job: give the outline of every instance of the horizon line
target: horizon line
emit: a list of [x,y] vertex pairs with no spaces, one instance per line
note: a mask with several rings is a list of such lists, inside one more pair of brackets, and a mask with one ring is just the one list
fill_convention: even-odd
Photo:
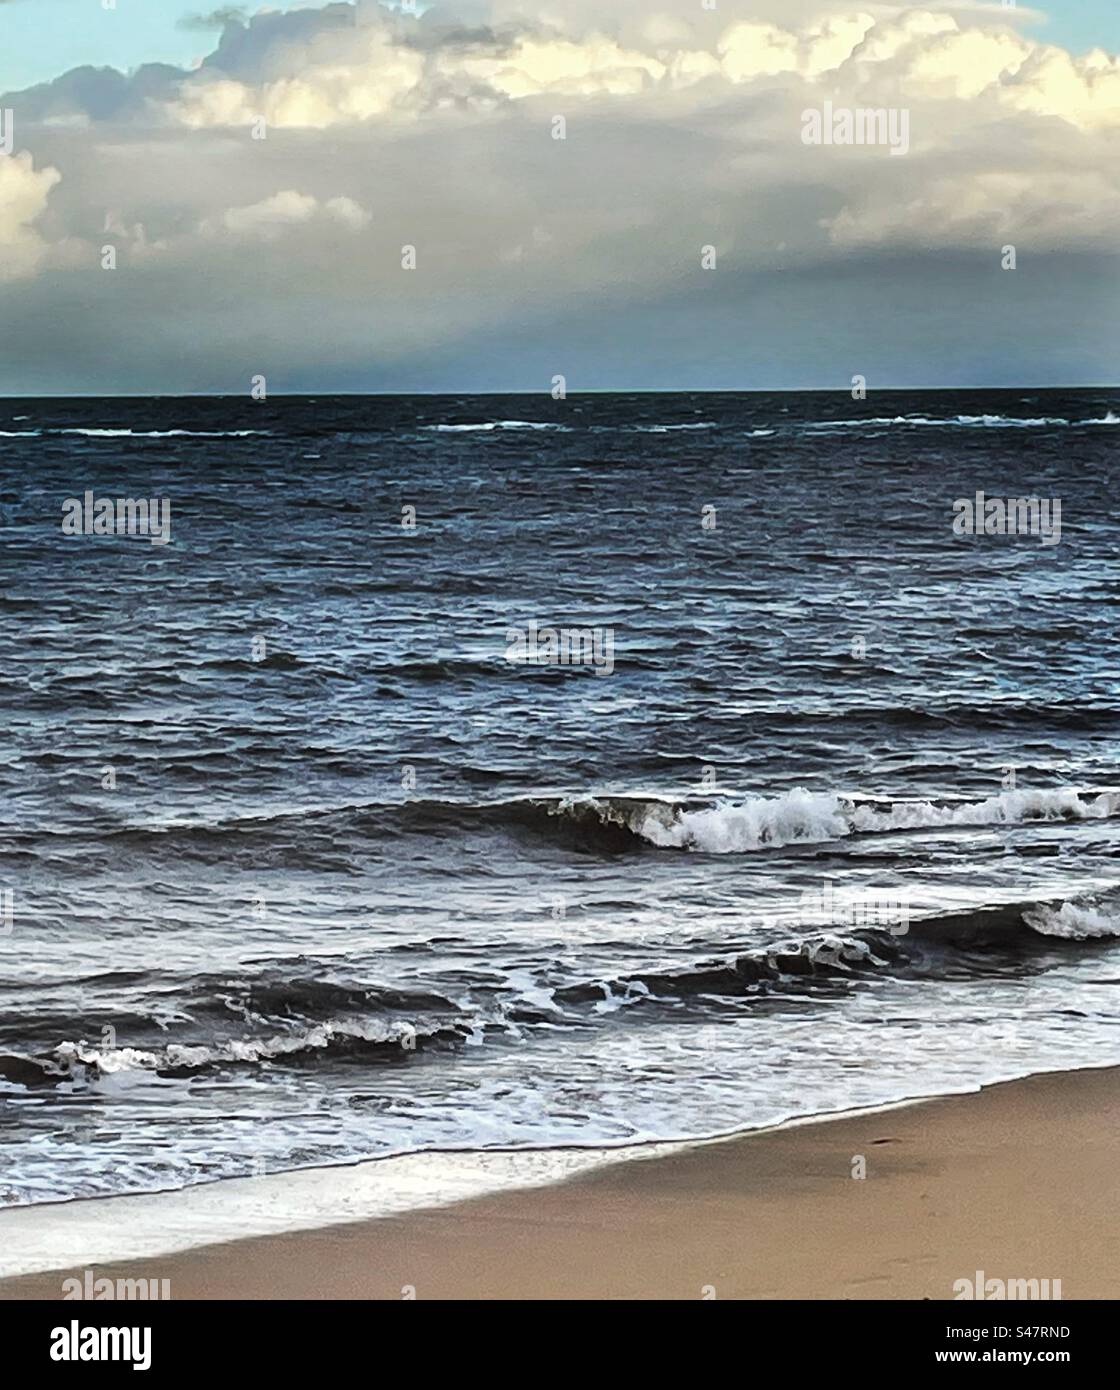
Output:
[[[296,391],[269,391],[261,405],[272,399],[305,399],[313,397],[395,398],[518,396],[562,400],[577,396],[618,395],[721,395],[850,394],[851,386],[834,387],[716,388],[667,387],[663,388],[592,388],[570,391],[562,398],[553,398],[550,391],[521,389],[499,390],[344,390],[316,388]],[[0,401],[67,400],[253,400],[251,392],[222,392],[189,391],[185,392],[111,392],[0,394]],[[1120,390],[1120,382],[1039,384],[1033,383],[960,385],[956,386],[868,386],[865,400],[877,393],[989,391],[1067,391]]]

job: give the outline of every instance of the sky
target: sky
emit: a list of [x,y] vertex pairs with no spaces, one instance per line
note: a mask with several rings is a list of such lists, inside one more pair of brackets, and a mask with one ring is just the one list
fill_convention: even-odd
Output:
[[[274,390],[546,390],[559,373],[572,389],[765,389],[843,386],[858,372],[874,385],[1036,385],[1116,382],[1120,357],[1120,7],[1111,0],[1071,0],[1050,12],[992,4],[904,5],[816,0],[456,0],[402,12],[372,1],[269,7],[153,0],[0,0],[0,150],[0,298],[0,394],[241,392],[260,373]],[[906,147],[806,142],[806,114],[873,108],[905,117]]]

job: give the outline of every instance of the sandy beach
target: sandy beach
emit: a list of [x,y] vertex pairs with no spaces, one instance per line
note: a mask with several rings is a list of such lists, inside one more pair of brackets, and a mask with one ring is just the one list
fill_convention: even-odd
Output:
[[[582,1177],[533,1191],[516,1191],[390,1218],[202,1247],[181,1254],[98,1269],[98,1276],[168,1279],[174,1299],[228,1298],[683,1299],[718,1298],[951,1299],[959,1279],[1058,1279],[1063,1299],[1116,1297],[1120,1238],[1110,1217],[1120,1193],[1120,1070],[1103,1069],[1043,1075],[872,1114],[860,1114],[687,1147],[668,1156],[620,1162]],[[0,1282],[0,1298],[58,1298],[67,1270]]]

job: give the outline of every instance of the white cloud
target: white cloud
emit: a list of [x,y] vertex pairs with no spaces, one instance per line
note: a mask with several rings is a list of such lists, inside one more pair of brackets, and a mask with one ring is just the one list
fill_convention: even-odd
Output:
[[592,26],[578,34],[535,28],[484,30],[466,36],[384,15],[360,26],[342,24],[326,10],[320,28],[255,22],[240,45],[221,49],[197,72],[185,76],[161,104],[165,117],[189,128],[244,127],[262,115],[273,127],[318,129],[450,108],[469,113],[546,94],[568,99],[609,97],[624,102],[653,92],[687,89],[715,77],[732,89],[785,78],[786,85],[848,86],[870,101],[892,99],[916,106],[926,101],[971,100],[984,95],[1011,111],[1058,117],[1082,129],[1120,123],[1120,65],[1101,51],[1077,60],[1059,48],[1036,44],[998,21],[970,24],[943,11],[886,12],[877,18],[867,10],[828,14],[797,29],[760,21],[737,21],[712,31],[707,47],[679,20],[650,16],[635,36],[647,45],[625,44]]
[[1093,129],[1120,126],[1120,61],[1098,48],[1079,61],[1060,48],[1035,48],[1008,78],[1001,94],[1006,104],[1018,110],[1044,116],[1055,115],[1084,128]]
[[345,196],[338,196],[328,200],[324,206],[326,215],[347,229],[353,231],[359,231],[368,226],[371,220],[370,214],[355,201]]
[[36,172],[30,153],[23,152],[10,156],[0,156],[0,280],[21,278],[35,273],[48,248],[35,224],[45,210],[50,191],[62,179],[59,170],[49,167]]
[[226,209],[220,216],[204,219],[200,226],[202,233],[209,236],[227,235],[250,240],[272,241],[282,236],[288,231],[317,221],[321,224],[334,223],[351,232],[360,231],[370,223],[370,216],[358,203],[348,197],[338,196],[321,203],[316,197],[293,190],[284,190],[253,204]]
[[725,75],[731,82],[745,82],[760,76],[797,72],[801,62],[801,46],[796,35],[774,25],[746,22],[733,25],[721,37],[718,47]]
[[439,54],[429,74],[436,79],[455,80],[462,76],[487,86],[497,95],[515,99],[546,93],[577,97],[605,94],[620,97],[638,94],[666,76],[666,66],[653,55],[621,48],[615,41],[593,34],[578,42],[555,38],[522,38],[507,50],[488,54]]

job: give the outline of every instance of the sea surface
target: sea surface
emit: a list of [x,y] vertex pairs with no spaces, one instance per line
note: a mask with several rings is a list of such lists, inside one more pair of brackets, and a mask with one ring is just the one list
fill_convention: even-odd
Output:
[[[1118,391],[1015,391],[768,394],[38,400],[0,402],[0,1203],[37,1203],[429,1150],[614,1144],[709,1135],[1043,1070],[1119,1062],[1120,906],[1120,582],[1116,474]],[[953,532],[954,502],[977,493],[1061,500],[1061,539]],[[90,495],[169,504],[170,536],[65,533],[66,502]]]

